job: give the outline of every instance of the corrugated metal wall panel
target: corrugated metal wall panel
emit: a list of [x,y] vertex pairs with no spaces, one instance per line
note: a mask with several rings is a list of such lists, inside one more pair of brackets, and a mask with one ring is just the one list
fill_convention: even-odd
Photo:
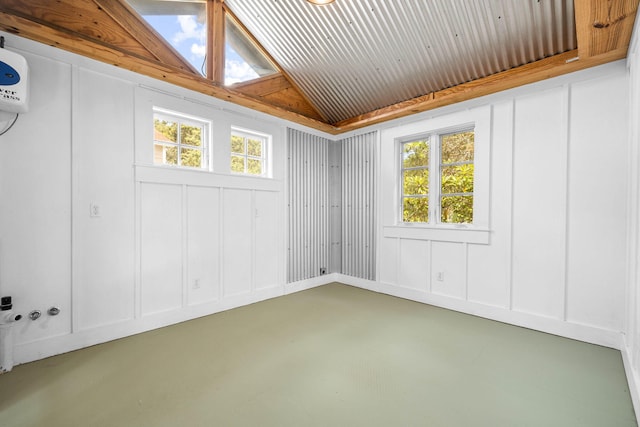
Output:
[[376,249],[376,217],[375,200],[376,182],[375,157],[377,136],[375,132],[348,138],[335,142],[289,128],[288,135],[288,208],[289,212],[288,237],[288,283],[319,276],[321,268],[326,268],[328,272],[336,272],[375,281]]
[[576,48],[573,0],[337,0],[329,6],[316,7],[303,0],[225,0],[225,2],[330,121],[336,122],[389,105],[479,78]]
[[288,283],[319,276],[321,267],[330,270],[330,252],[332,246],[330,224],[331,206],[329,172],[329,156],[330,140],[292,129],[288,130],[288,204],[289,214],[288,237]]
[[342,152],[342,238],[343,245],[342,256],[342,273],[347,275],[375,281],[376,238],[375,191],[376,185],[375,172],[376,133],[374,132],[341,140]]

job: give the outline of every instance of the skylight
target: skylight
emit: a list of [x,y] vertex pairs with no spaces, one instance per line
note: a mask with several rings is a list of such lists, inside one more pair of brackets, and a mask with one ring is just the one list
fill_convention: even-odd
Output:
[[129,0],[130,5],[175,49],[204,76],[206,72],[205,66],[206,48],[206,2],[182,2],[151,0]]
[[[207,44],[206,2],[197,0],[193,1],[135,0],[128,0],[130,5],[180,54],[197,70],[204,76],[207,76],[206,64]],[[224,84],[228,85],[251,80],[278,72],[277,68],[265,56],[246,33],[228,14],[225,20],[225,63]]]
[[276,68],[255,45],[248,36],[236,23],[228,14],[225,25],[225,85],[230,85],[234,83],[247,81],[279,72]]

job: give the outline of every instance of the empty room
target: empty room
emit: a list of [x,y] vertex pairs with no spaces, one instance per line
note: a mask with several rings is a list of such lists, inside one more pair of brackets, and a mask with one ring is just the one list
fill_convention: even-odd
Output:
[[637,426],[640,397],[640,28],[637,0],[0,0],[0,426]]

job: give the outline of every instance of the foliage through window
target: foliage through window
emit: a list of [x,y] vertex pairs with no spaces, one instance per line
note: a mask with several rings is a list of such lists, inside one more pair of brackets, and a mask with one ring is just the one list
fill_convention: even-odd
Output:
[[474,176],[474,130],[466,130],[459,132],[428,135],[401,143],[402,221],[433,224],[473,224]]
[[207,138],[208,126],[206,122],[166,112],[154,111],[154,164],[193,168],[207,168]]
[[269,137],[265,135],[233,129],[231,136],[231,171],[235,173],[240,173],[258,176],[267,176],[267,154]]

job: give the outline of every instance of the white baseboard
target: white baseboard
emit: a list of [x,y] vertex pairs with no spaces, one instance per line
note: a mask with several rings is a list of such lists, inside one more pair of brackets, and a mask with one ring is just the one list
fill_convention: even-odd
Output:
[[620,332],[592,327],[510,310],[428,293],[334,273],[257,291],[203,304],[183,307],[173,311],[143,316],[137,319],[131,319],[113,324],[101,326],[32,342],[17,344],[14,349],[14,360],[16,365],[44,358],[140,333],[272,298],[313,288],[333,282],[337,282],[422,303],[428,304],[527,328],[608,347],[620,350],[623,346]]
[[349,277],[334,273],[329,274],[316,277],[295,282],[289,283],[285,285],[285,293],[289,294],[313,288],[327,284],[332,282],[339,281],[337,277]]
[[187,306],[171,311],[149,314],[136,319],[130,319],[118,322],[86,329],[67,334],[15,345],[14,350],[14,365],[18,365],[118,339],[220,312],[277,297],[288,293],[283,284],[269,288],[257,290],[251,293],[232,296],[223,299],[200,304]]
[[593,326],[574,323],[553,318],[549,318],[538,315],[510,310],[506,308],[487,305],[406,288],[380,282],[371,281],[338,274],[335,280],[342,283],[361,288],[439,307],[506,323],[551,334],[595,344],[620,350],[622,346],[621,332],[599,328]]
[[119,322],[94,327],[67,334],[30,342],[17,344],[14,348],[14,365],[18,365],[114,340],[209,315],[250,304],[320,286],[336,281],[336,274],[329,274],[305,280],[255,291],[250,293],[228,297],[218,300],[201,304],[182,307],[175,310],[145,315],[136,319],[129,319]]
[[622,358],[625,372],[634,409],[637,418],[640,414],[640,396],[638,388],[640,384],[640,379],[638,376],[638,372],[634,369],[631,357],[629,353],[629,349],[624,339],[623,340],[623,344],[621,350]]

